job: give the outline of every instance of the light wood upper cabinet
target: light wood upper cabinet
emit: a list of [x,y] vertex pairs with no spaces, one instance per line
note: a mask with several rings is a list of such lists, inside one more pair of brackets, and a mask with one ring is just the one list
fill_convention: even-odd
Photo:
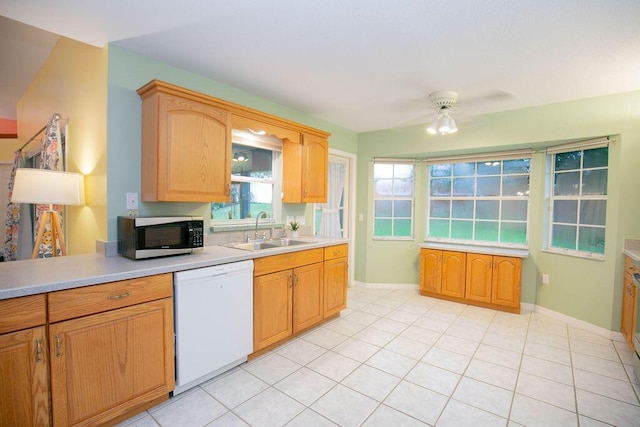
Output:
[[229,201],[231,170],[231,113],[225,110],[192,97],[183,96],[173,88],[169,90],[163,86],[147,85],[138,91],[142,99],[142,201],[202,202]]
[[326,138],[311,134],[303,134],[301,144],[288,140],[283,141],[283,203],[325,203],[327,199],[328,173],[328,142]]
[[35,295],[0,301],[0,426],[50,426],[48,358],[45,323],[46,319],[45,295]]

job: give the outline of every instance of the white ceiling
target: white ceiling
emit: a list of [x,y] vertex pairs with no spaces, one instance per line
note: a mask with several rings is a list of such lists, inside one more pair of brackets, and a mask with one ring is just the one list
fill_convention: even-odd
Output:
[[[358,132],[398,127],[427,121],[432,111],[426,97],[435,90],[454,90],[460,92],[460,113],[471,115],[636,90],[640,89],[640,0],[298,0],[66,0],[60,3],[47,0],[3,0],[0,4],[0,15],[64,36],[98,46],[111,43],[235,87]],[[29,51],[42,55],[43,44],[34,41],[32,48],[25,46],[8,56],[3,54],[0,72],[1,102],[5,104],[5,62],[11,57],[12,67],[25,72],[31,68]],[[0,38],[11,37],[1,20]],[[21,30],[9,28],[19,39]]]

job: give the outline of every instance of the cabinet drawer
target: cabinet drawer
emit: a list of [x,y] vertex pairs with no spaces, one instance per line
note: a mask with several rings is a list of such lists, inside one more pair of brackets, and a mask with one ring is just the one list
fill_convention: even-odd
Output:
[[633,260],[628,256],[625,256],[625,272],[626,272],[632,275],[635,273],[639,272],[638,268],[633,264]]
[[121,281],[54,292],[48,294],[49,310],[49,319],[51,323],[82,316],[106,311],[172,296],[172,274],[167,274],[151,276]]
[[260,258],[254,259],[254,276],[258,276],[274,272],[280,271],[323,261],[323,251],[322,247],[317,249],[305,250]]
[[0,334],[29,328],[46,324],[46,317],[45,294],[29,296],[0,300]]
[[342,245],[337,245],[324,248],[324,259],[329,260],[339,258],[346,257],[348,253],[348,244],[340,244]]

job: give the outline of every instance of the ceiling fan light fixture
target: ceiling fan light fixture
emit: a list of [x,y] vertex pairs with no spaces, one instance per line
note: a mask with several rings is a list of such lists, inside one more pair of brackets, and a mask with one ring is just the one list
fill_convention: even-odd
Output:
[[434,135],[438,134],[443,135],[449,134],[457,132],[458,129],[454,119],[449,116],[448,112],[443,112],[441,111],[437,117],[427,128],[427,133]]
[[232,160],[235,162],[244,162],[248,161],[248,156],[246,152],[242,151],[238,151],[234,153]]

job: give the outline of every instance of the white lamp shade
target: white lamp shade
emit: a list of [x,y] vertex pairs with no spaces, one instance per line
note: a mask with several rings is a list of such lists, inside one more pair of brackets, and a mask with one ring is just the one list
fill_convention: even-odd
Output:
[[51,204],[66,205],[82,205],[85,203],[84,192],[84,175],[77,173],[38,169],[22,168],[17,168],[16,172],[11,200],[12,202],[17,203]]

